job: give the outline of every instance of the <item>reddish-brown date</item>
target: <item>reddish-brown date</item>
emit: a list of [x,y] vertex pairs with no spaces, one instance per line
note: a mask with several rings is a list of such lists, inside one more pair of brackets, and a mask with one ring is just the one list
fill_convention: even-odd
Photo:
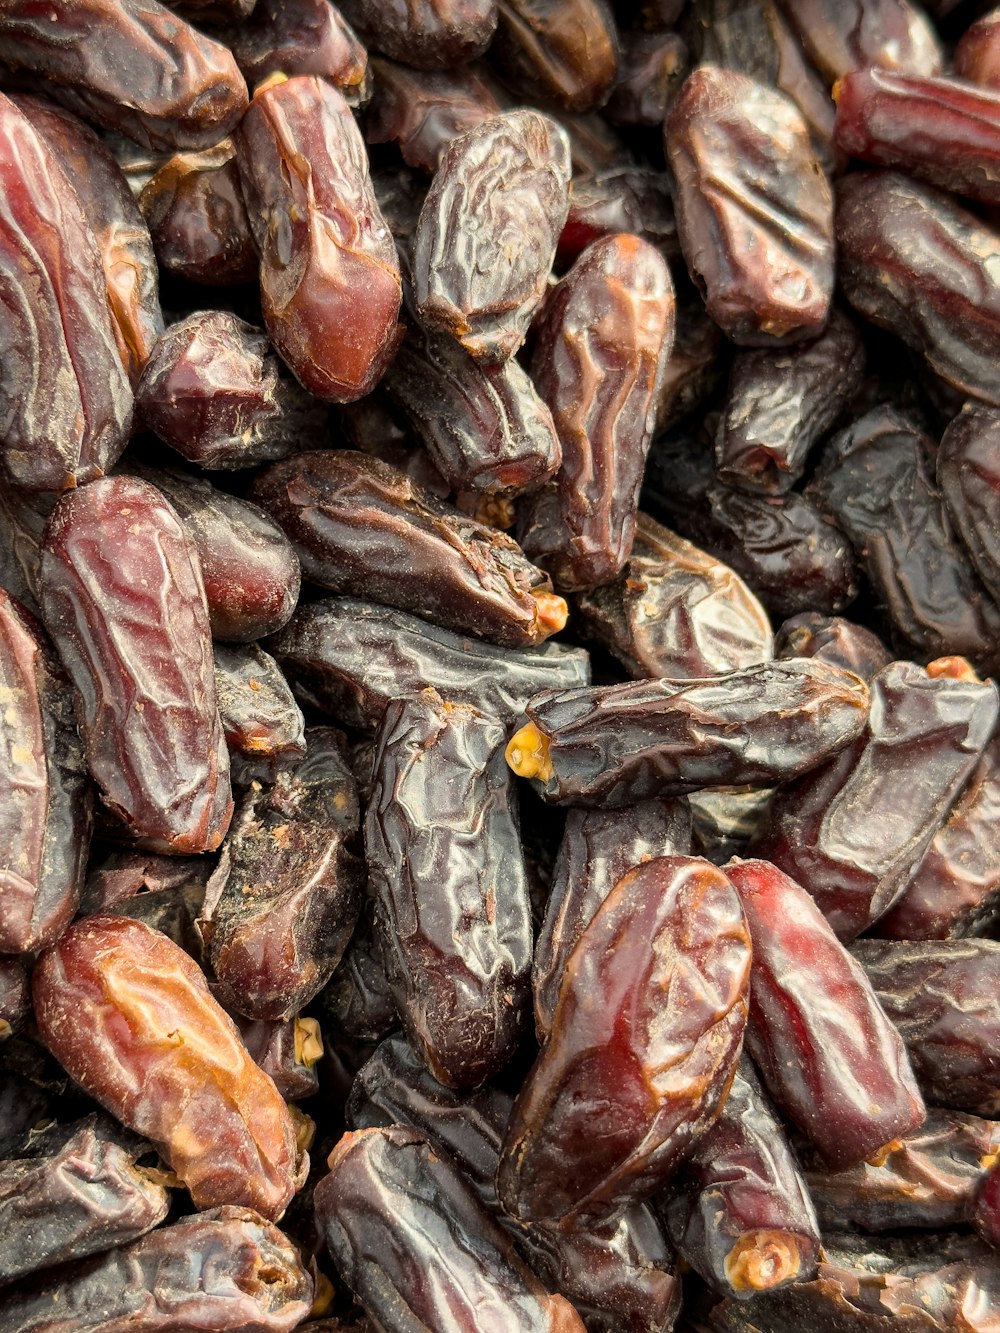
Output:
[[0,14],[0,60],[18,71],[36,76],[42,87],[75,112],[150,149],[206,148],[229,134],[247,107],[247,88],[230,52],[153,0],[23,0],[9,0]]
[[413,242],[413,281],[417,310],[427,327],[451,334],[477,359],[506,362],[518,349],[544,293],[557,242],[567,217],[571,168],[567,135],[551,118],[531,110],[518,110],[494,117],[448,142],[422,207]]
[[559,238],[557,253],[557,267],[562,268],[575,261],[587,246],[602,237],[623,233],[632,233],[671,257],[679,252],[672,201],[665,173],[643,165],[627,162],[597,173],[575,176],[567,219]]
[[421,69],[447,69],[474,59],[483,53],[492,40],[497,22],[497,0],[424,0],[416,5],[410,0],[339,0],[338,6],[368,44],[394,59]]
[[631,234],[618,234],[593,242],[550,294],[537,324],[530,369],[540,395],[550,408],[562,449],[562,466],[553,484],[534,499],[521,520],[521,540],[528,557],[550,572],[557,587],[577,591],[608,583],[620,573],[630,554],[643,470],[653,431],[659,388],[674,338],[675,297],[669,268],[657,249]]
[[475,68],[467,67],[437,71],[417,71],[405,65],[375,57],[372,62],[376,93],[366,114],[365,133],[369,145],[395,141],[406,164],[434,173],[443,150],[453,138],[500,114],[501,108],[489,83]]
[[830,84],[855,69],[878,66],[931,77],[941,72],[945,56],[933,25],[921,9],[906,0],[781,0],[785,13],[796,31],[811,61]]
[[0,718],[0,842],[4,849],[0,883],[0,952],[14,954],[39,948],[57,938],[72,918],[79,901],[89,843],[93,800],[76,726],[69,683],[42,628],[19,603],[0,588],[0,696],[4,705]]
[[991,88],[1000,87],[1000,12],[993,9],[968,27],[955,46],[954,55],[954,74],[964,80]]
[[583,111],[601,104],[608,96],[618,73],[617,32],[604,0],[498,0],[499,21],[490,56],[504,81],[522,98],[539,99],[571,111]]
[[213,649],[219,712],[230,753],[234,782],[245,785],[252,780],[274,781],[279,771],[294,766],[305,753],[304,724],[303,716],[277,663],[256,644],[230,645],[215,643]]
[[135,920],[95,915],[73,925],[38,961],[32,979],[36,1023],[45,1045],[79,1084],[126,1126],[152,1140],[200,1208],[229,1203],[252,1208],[273,1219],[281,1216],[303,1178],[309,1159],[299,1160],[292,1120],[272,1081],[252,1062],[234,1024],[211,995],[205,977],[190,957],[161,933]]
[[104,478],[66,494],[56,507],[45,531],[40,591],[46,624],[76,690],[76,706],[87,762],[109,808],[152,849],[181,854],[215,849],[223,838],[232,813],[228,752],[217,711],[208,612],[196,550],[173,509],[154,487],[133,477]]
[[345,98],[333,85],[315,76],[299,76],[260,87],[234,135],[246,209],[260,258],[261,301],[270,340],[304,387],[321,399],[343,402],[361,398],[374,387],[397,347],[401,284],[395,248],[372,189],[364,143]]
[[278,72],[288,77],[303,75],[321,76],[336,86],[352,108],[365,103],[370,95],[371,83],[367,53],[337,7],[328,0],[256,0],[250,18],[227,29],[223,35],[250,87],[255,87]]
[[871,630],[840,617],[822,615],[817,612],[806,612],[786,620],[775,633],[774,654],[779,660],[799,657],[818,658],[852,672],[868,683],[895,659],[889,650]]
[[738,897],[723,873],[704,860],[680,856],[657,858],[635,868],[620,881],[599,908],[568,958],[548,1041],[515,1101],[496,1177],[502,1206],[522,1220],[572,1225],[606,1217],[653,1192],[670,1177],[719,1114],[738,1058],[745,1024],[751,947]]
[[737,343],[770,345],[777,339],[803,340],[821,332],[829,313],[834,277],[833,203],[830,186],[816,157],[802,113],[790,98],[736,71],[704,65],[689,76],[675,100],[664,127],[666,153],[676,182],[675,202],[681,247],[691,276],[704,295],[710,316]]
[[0,214],[0,313],[0,419],[2,423],[0,461],[10,481],[30,491],[60,491],[98,477],[112,465],[127,442],[132,418],[132,392],[119,352],[109,308],[107,282],[96,237],[79,199],[60,163],[61,155],[13,102],[0,93],[0,187],[4,201]]
[[1000,1163],[994,1162],[993,1166],[983,1182],[976,1201],[973,1213],[973,1223],[980,1236],[996,1249],[1000,1249]]
[[884,1013],[862,969],[841,944],[809,894],[775,866],[761,860],[733,861],[724,868],[740,897],[753,946],[754,964],[750,984],[747,1047],[779,1108],[807,1135],[830,1165],[841,1168],[870,1157],[892,1141],[920,1127],[926,1111],[900,1035]]
[[260,472],[250,490],[250,498],[271,514],[289,536],[299,556],[304,578],[332,591],[375,600],[419,614],[446,628],[467,632],[509,648],[538,644],[566,624],[566,602],[552,593],[548,576],[530,563],[513,539],[441,502],[395,468],[357,451],[326,450],[303,453]]
[[775,863],[807,889],[841,940],[854,939],[894,905],[976,766],[997,722],[998,702],[995,684],[935,676],[915,664],[897,661],[872,679],[869,726],[850,748],[782,792],[772,807],[770,824],[756,844],[756,854]]

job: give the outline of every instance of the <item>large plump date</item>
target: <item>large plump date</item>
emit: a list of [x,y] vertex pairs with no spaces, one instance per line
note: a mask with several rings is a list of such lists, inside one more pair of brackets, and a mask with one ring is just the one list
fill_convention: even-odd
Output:
[[318,1228],[340,1271],[367,1312],[386,1333],[401,1333],[418,1328],[467,1327],[481,1333],[583,1333],[584,1324],[561,1296],[550,1296],[513,1251],[513,1244],[488,1213],[459,1169],[418,1130],[395,1124],[345,1134],[329,1158],[330,1172],[316,1187],[315,1202]]
[[860,964],[847,954],[809,894],[775,866],[761,860],[733,861],[724,868],[743,905],[755,957],[750,986],[747,1046],[777,1105],[812,1141],[829,1164],[840,1168],[868,1158],[893,1140],[918,1128],[925,1121],[925,1107],[900,1036],[881,1008]]
[[515,1048],[527,1018],[532,943],[529,896],[511,780],[503,759],[505,728],[468,707],[451,705],[431,690],[388,707],[379,737],[374,782],[364,834],[371,886],[377,897],[382,950],[394,997],[408,1031],[437,1079],[448,1086],[476,1086],[502,1067]]
[[366,395],[380,378],[398,343],[397,319],[401,302],[401,284],[395,248],[372,189],[364,143],[347,102],[334,86],[315,76],[299,76],[258,89],[234,136],[247,212],[261,260],[261,301],[269,338],[305,388],[321,399],[346,402]]
[[566,219],[571,168],[568,138],[550,117],[524,109],[494,117],[451,141],[444,151],[421,211],[413,243],[413,277],[417,308],[427,327],[454,335],[472,356],[488,361],[507,361],[522,343],[532,317],[543,296],[559,236]]
[[0,692],[4,705],[0,718],[0,841],[4,848],[0,885],[0,951],[11,953],[34,950],[56,939],[71,919],[79,901],[90,836],[92,798],[73,711],[69,683],[39,625],[17,601],[0,588]]
[[642,475],[654,425],[657,395],[674,340],[675,294],[667,263],[654,247],[634,235],[618,234],[593,242],[550,294],[537,324],[530,368],[541,397],[551,409],[562,450],[562,465],[553,486],[540,494],[521,522],[521,541],[528,556],[551,573],[558,588],[574,590],[597,587],[617,577],[630,554]]
[[96,239],[78,197],[48,141],[11,100],[0,94],[0,181],[4,203],[0,213],[0,308],[3,314],[0,337],[0,460],[10,481],[32,491],[60,491],[98,477],[113,464],[127,442],[132,416],[132,392],[118,349],[108,305],[108,289]]
[[503,1206],[518,1218],[567,1225],[606,1217],[655,1191],[677,1168],[718,1115],[732,1077],[745,1026],[751,946],[736,893],[723,873],[701,859],[678,856],[653,859],[628,873],[604,901],[569,955],[548,1041],[515,1101],[497,1173],[497,1190]]
[[0,15],[0,61],[48,81],[48,90],[72,110],[151,149],[207,148],[230,133],[247,107],[247,88],[230,52],[152,0],[49,0],[41,6],[28,0],[11,0]]
[[77,709],[88,765],[109,807],[154,849],[181,854],[215,849],[223,838],[232,813],[228,753],[217,710],[208,615],[197,555],[175,512],[154,487],[140,480],[122,476],[102,479],[66,494],[53,511],[44,539],[41,594],[46,623],[77,691]]
[[529,562],[511,537],[459,513],[412,482],[404,473],[358,451],[328,450],[302,453],[258,473],[249,496],[273,516],[294,543],[305,577],[331,590],[413,610],[447,628],[468,632],[509,648],[537,644],[565,625],[566,602],[550,593],[548,577]]
[[815,156],[805,122],[794,101],[736,71],[704,65],[689,76],[674,103],[664,126],[666,153],[675,178],[678,233],[689,272],[704,294],[709,314],[736,343],[769,344],[780,338],[803,339],[820,333],[828,318],[834,278],[833,205],[831,188]]
[[290,1333],[309,1315],[315,1287],[296,1246],[280,1231],[251,1209],[224,1206],[184,1218],[95,1259],[56,1271],[48,1280],[31,1279],[0,1298],[0,1321],[6,1333],[128,1333],[165,1333],[182,1329],[210,1329],[216,1333]]
[[72,1077],[125,1125],[152,1141],[190,1192],[198,1208],[228,1203],[251,1207],[271,1218],[281,1217],[307,1169],[308,1158],[299,1163],[292,1120],[272,1081],[252,1062],[234,1024],[211,995],[205,977],[188,955],[164,935],[140,922],[121,917],[93,916],[76,923],[37,963],[32,980],[35,1017],[42,1040]]
[[758,666],[718,677],[696,680],[662,680],[544,693],[527,705],[526,722],[508,744],[508,762],[519,776],[533,778],[546,801],[600,807],[628,806],[638,799],[687,793],[706,786],[771,785],[813,768],[852,742],[865,725],[869,691],[857,677],[824,663],[797,660]]

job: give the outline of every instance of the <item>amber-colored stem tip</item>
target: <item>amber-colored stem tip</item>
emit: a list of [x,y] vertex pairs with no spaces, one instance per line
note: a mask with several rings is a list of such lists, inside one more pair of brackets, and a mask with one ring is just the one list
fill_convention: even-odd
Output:
[[779,1231],[755,1231],[744,1235],[730,1252],[725,1261],[726,1277],[735,1291],[767,1291],[792,1280],[799,1274],[801,1260],[795,1236]]
[[548,740],[533,723],[528,723],[517,731],[506,747],[505,755],[507,763],[514,773],[523,778],[537,778],[544,782],[549,780],[553,773]]
[[535,595],[537,609],[536,620],[538,631],[538,641],[562,630],[566,625],[568,618],[568,604],[564,598],[554,593],[542,592]]

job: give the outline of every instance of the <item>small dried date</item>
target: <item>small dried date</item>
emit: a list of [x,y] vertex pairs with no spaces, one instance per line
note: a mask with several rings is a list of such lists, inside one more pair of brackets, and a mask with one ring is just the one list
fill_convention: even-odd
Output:
[[540,98],[570,111],[584,111],[601,104],[612,88],[618,71],[617,34],[604,0],[498,0],[499,23],[490,54],[503,78],[523,98]]
[[446,69],[469,62],[484,53],[493,37],[497,22],[497,0],[424,0],[415,6],[410,0],[339,0],[338,6],[368,44],[397,60],[420,69]]
[[215,643],[213,647],[216,685],[220,718],[230,751],[233,782],[245,785],[252,780],[274,781],[279,771],[293,766],[305,753],[304,718],[275,659],[255,645],[229,645]]
[[878,66],[926,76],[938,75],[944,63],[944,54],[934,28],[927,16],[908,0],[781,0],[782,5],[813,64],[831,84],[854,69]]
[[324,78],[337,87],[351,107],[365,104],[371,94],[371,79],[366,51],[338,8],[328,0],[255,0],[251,13],[244,21],[226,29],[222,36],[231,50],[249,86],[256,87],[277,72],[286,76],[315,75]]

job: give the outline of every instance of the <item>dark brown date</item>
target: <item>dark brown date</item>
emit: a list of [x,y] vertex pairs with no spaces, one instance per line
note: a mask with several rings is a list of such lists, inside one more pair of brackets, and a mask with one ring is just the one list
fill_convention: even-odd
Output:
[[580,591],[608,583],[620,573],[630,554],[643,470],[652,435],[659,388],[674,338],[675,297],[669,268],[658,250],[631,234],[619,234],[594,241],[550,294],[537,325],[530,370],[541,397],[550,406],[562,450],[562,466],[553,485],[537,495],[521,520],[521,540],[528,557],[550,572],[557,587]]
[[41,5],[30,0],[9,0],[0,15],[0,61],[40,80],[43,88],[76,113],[151,149],[208,148],[233,130],[247,106],[247,89],[231,53],[153,0],[47,0]]
[[996,533],[1000,518],[1000,412],[976,403],[967,403],[959,414],[949,424],[942,437],[936,463],[936,479],[954,526],[978,573],[994,600],[1000,599],[1000,558],[996,550]]
[[447,69],[474,59],[483,53],[492,40],[497,22],[497,0],[426,0],[417,6],[406,0],[339,0],[338,6],[367,43],[394,59],[421,69]]
[[412,1328],[465,1327],[486,1333],[583,1333],[584,1325],[562,1296],[550,1296],[514,1252],[513,1243],[493,1220],[457,1167],[420,1132],[407,1126],[395,1125],[345,1134],[329,1157],[330,1173],[316,1186],[315,1199],[318,1228],[339,1270],[362,1305],[385,1333],[401,1333]]
[[54,497],[46,492],[28,492],[9,485],[1,485],[0,490],[0,587],[16,598],[34,615],[40,615],[38,594],[41,557],[41,543],[45,525],[54,503]]
[[780,0],[812,63],[831,84],[854,69],[878,66],[931,77],[939,73],[944,63],[942,47],[932,24],[922,10],[905,0]]
[[689,794],[688,800],[691,811],[694,849],[717,865],[723,865],[734,856],[742,855],[752,839],[766,822],[770,805],[775,796],[776,788],[756,788],[744,786],[728,788],[706,788]]
[[511,1055],[525,1026],[529,1005],[532,938],[530,908],[513,785],[504,761],[505,728],[469,707],[444,702],[434,690],[389,705],[380,732],[364,839],[370,882],[379,904],[378,918],[383,956],[396,1003],[410,1036],[438,1080],[449,1086],[475,1086],[499,1070]]
[[678,795],[707,786],[772,785],[813,768],[855,740],[867,721],[868,689],[858,678],[831,665],[803,660],[750,667],[727,675],[691,681],[657,680],[543,693],[527,705],[526,721],[507,746],[508,763],[519,776],[536,779],[536,787],[548,802],[610,809],[655,796]]
[[270,340],[305,388],[323,400],[352,401],[371,391],[397,347],[401,286],[395,245],[381,215],[370,181],[365,146],[347,101],[333,85],[315,76],[299,76],[259,88],[234,135],[243,192],[254,240],[260,254],[261,303]]
[[369,729],[377,725],[392,701],[431,686],[453,703],[470,705],[507,725],[521,714],[531,697],[542,690],[590,684],[588,655],[581,649],[553,642],[521,650],[502,649],[447,631],[400,610],[345,598],[328,598],[300,606],[286,628],[266,645],[280,662],[302,702],[328,713],[347,726]]
[[251,1057],[273,1080],[278,1090],[287,1101],[296,1101],[316,1094],[319,1090],[318,1063],[323,1058],[324,1048],[319,1024],[315,1018],[296,1017],[286,1020],[238,1020],[242,1038]]
[[893,1140],[919,1128],[927,1113],[900,1035],[881,1008],[860,964],[847,952],[808,893],[776,867],[762,860],[732,861],[724,868],[743,905],[754,953],[746,1044],[778,1107],[808,1136],[830,1166],[844,1167],[870,1157]]
[[272,1081],[251,1060],[234,1024],[211,995],[204,975],[187,954],[164,935],[136,920],[94,915],[75,924],[38,960],[32,980],[35,1017],[42,1040],[72,1078],[125,1125],[152,1141],[190,1192],[197,1208],[234,1203],[276,1218],[281,1216],[308,1169],[308,1158],[299,1159],[292,1120]]
[[496,1177],[500,1202],[518,1219],[571,1226],[584,1220],[605,1218],[653,1192],[671,1176],[719,1114],[738,1058],[746,1018],[750,944],[738,897],[723,873],[704,860],[680,856],[654,859],[634,869],[619,882],[599,908],[568,958],[548,1041],[516,1098]]
[[326,450],[300,454],[259,473],[250,490],[250,498],[271,514],[289,536],[299,556],[304,577],[332,591],[372,599],[419,614],[446,628],[470,633],[506,647],[534,646],[564,626],[567,614],[565,601],[551,593],[547,575],[530,563],[513,539],[441,502],[400,471],[358,451]]
[[983,1183],[978,1195],[973,1214],[973,1223],[980,1236],[996,1249],[1000,1249],[1000,1166],[995,1162]]
[[617,581],[578,595],[574,605],[574,625],[612,652],[630,676],[637,679],[666,677],[678,679],[720,675],[762,663],[771,658],[772,635],[767,613],[740,578],[726,566],[639,512],[636,518],[636,536],[628,562]]
[[776,632],[774,642],[774,656],[780,660],[798,657],[818,658],[852,672],[868,683],[895,659],[876,634],[862,626],[836,616],[825,616],[815,612],[806,612],[785,621]]
[[607,116],[618,124],[660,127],[688,70],[690,62],[687,45],[678,33],[625,31],[621,35],[621,44],[619,73],[607,105]]
[[22,956],[11,956],[0,959],[0,1042],[5,1041],[21,1030],[32,1016],[28,962]]
[[906,941],[868,939],[856,941],[851,950],[865,969],[882,1006],[905,1040],[913,1067],[928,1099],[941,1105],[996,1119],[1000,1116],[1000,945],[992,940]]
[[376,93],[366,115],[365,134],[369,145],[395,141],[407,165],[433,173],[447,144],[458,135],[501,113],[501,108],[489,83],[474,68],[462,67],[445,71],[418,71],[402,64],[376,58],[372,62]]
[[225,1006],[253,1019],[289,1019],[301,1010],[329,980],[350,939],[360,910],[361,867],[345,845],[358,829],[359,815],[356,787],[333,728],[311,728],[305,733],[306,754],[292,770],[280,772],[271,786],[252,785],[237,812],[207,890],[200,926],[217,985],[217,994]]
[[523,341],[533,315],[544,295],[559,236],[567,217],[571,167],[566,133],[550,118],[529,109],[498,115],[448,142],[423,205],[413,241],[413,274],[415,301],[426,327],[453,335],[474,358],[492,362],[509,360]]
[[570,111],[583,111],[603,104],[614,84],[618,70],[617,32],[604,0],[498,0],[499,22],[490,55],[505,82],[521,97],[543,100]]
[[355,931],[331,980],[314,1001],[314,1006],[326,1031],[356,1044],[374,1043],[399,1028],[400,1023],[384,964],[378,934],[375,928],[375,901],[366,893]]
[[108,807],[154,850],[180,854],[216,849],[232,815],[228,752],[217,710],[208,613],[196,550],[174,511],[154,487],[138,479],[120,476],[102,479],[66,494],[54,510],[45,533],[41,592],[45,621],[76,690],[76,706],[88,766]]
[[1000,292],[992,276],[1000,262],[1000,237],[946,194],[891,171],[853,172],[838,181],[836,223],[838,278],[845,296],[860,314],[878,326],[887,329],[924,356],[930,368],[956,389],[1000,406]]
[[827,321],[833,289],[833,201],[829,183],[815,155],[804,118],[792,99],[736,71],[706,65],[691,73],[674,102],[664,127],[666,153],[676,182],[675,203],[680,244],[690,274],[704,295],[709,314],[736,343],[772,345],[775,339],[803,340],[819,333]]
[[89,845],[93,800],[75,720],[70,685],[42,628],[19,603],[0,588],[0,752],[0,843],[4,848],[0,878],[0,952],[13,954],[36,949],[55,940],[72,919],[79,901]]
[[977,765],[996,724],[998,701],[995,684],[935,676],[913,663],[897,662],[884,669],[871,683],[871,707],[867,729],[852,746],[780,794],[771,809],[771,822],[755,846],[756,854],[775,863],[807,889],[841,939],[851,940],[872,925],[901,897],[910,878]]
[[284,458],[323,431],[326,411],[279,369],[279,362],[261,331],[226,311],[199,311],[169,327],[155,346],[137,390],[137,407],[145,424],[189,461],[207,469],[237,469]]
[[129,903],[136,897],[176,890],[193,906],[192,920],[199,914],[208,877],[213,867],[207,858],[193,856],[184,858],[165,856],[128,849],[110,850],[93,861],[86,882],[80,905],[79,916],[100,914],[127,915]]
[[1000,15],[994,8],[969,26],[956,44],[954,52],[954,72],[957,77],[970,82],[992,88],[1000,86]]
[[220,717],[229,748],[234,781],[246,786],[251,780],[274,782],[280,770],[295,766],[305,753],[304,718],[276,661],[256,645],[227,645],[216,643],[213,648],[216,687]]
[[559,238],[556,266],[563,267],[575,261],[587,246],[600,238],[621,233],[632,233],[671,257],[679,252],[672,201],[665,174],[647,166],[629,163],[607,169],[593,175],[583,175],[574,178],[567,219]]
[[350,106],[359,106],[367,101],[371,91],[371,80],[366,51],[336,6],[325,0],[257,0],[248,19],[226,30],[223,36],[250,87],[255,87],[278,72],[286,76],[315,75],[324,78],[337,87]]
[[[4,424],[0,460],[9,480],[29,491],[61,491],[99,477],[113,464],[127,442],[132,418],[132,392],[119,352],[109,308],[108,287],[97,241],[78,196],[60,165],[60,155],[11,100],[0,94],[0,182],[4,202],[0,217],[0,258],[2,329],[0,336],[0,415]],[[8,9],[0,17],[0,51],[3,46]]]

